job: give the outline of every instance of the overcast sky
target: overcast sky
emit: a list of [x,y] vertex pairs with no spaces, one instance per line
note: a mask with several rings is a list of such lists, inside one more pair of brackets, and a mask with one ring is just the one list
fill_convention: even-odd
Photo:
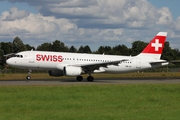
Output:
[[167,31],[168,33],[167,41],[169,41],[172,48],[180,48],[180,10],[179,6],[180,4],[180,0],[0,0],[0,42],[12,42],[15,37],[17,36],[21,38],[25,44],[29,44],[36,47],[41,44],[45,42],[52,42],[56,40],[60,40],[69,46],[73,45],[77,48],[81,45],[89,45],[93,50],[97,50],[100,45],[109,46],[113,46],[121,44],[131,47],[132,42],[137,40],[141,40],[145,42],[149,42],[159,31]]

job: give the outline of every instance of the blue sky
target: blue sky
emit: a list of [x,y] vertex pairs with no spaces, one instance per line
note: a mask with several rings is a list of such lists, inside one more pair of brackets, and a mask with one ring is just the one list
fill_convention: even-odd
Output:
[[60,40],[69,46],[73,45],[78,48],[81,45],[89,45],[93,50],[97,50],[100,45],[107,46],[114,46],[119,44],[123,44],[130,47],[132,42],[137,40],[141,40],[147,42],[153,37],[160,31],[167,31],[168,33],[167,41],[169,41],[172,48],[179,48],[180,42],[180,14],[179,10],[180,0],[111,0],[105,0],[102,2],[99,0],[91,0],[84,2],[84,0],[72,0],[68,1],[60,0],[53,0],[49,1],[45,0],[38,0],[34,1],[24,0],[0,0],[0,42],[12,42],[15,36],[17,36],[21,38],[25,44],[29,44],[36,47],[41,44],[45,42],[52,42],[56,40]]
[[172,13],[173,14],[173,18],[175,19],[180,16],[180,12],[178,12],[180,7],[180,0],[148,0],[150,3],[157,7],[168,7]]
[[35,7],[31,6],[26,3],[11,3],[7,1],[0,1],[0,5],[1,5],[0,9],[0,13],[5,12],[3,11],[8,11],[10,8],[15,7],[19,8],[21,10],[27,10],[33,13],[38,13],[38,12]]

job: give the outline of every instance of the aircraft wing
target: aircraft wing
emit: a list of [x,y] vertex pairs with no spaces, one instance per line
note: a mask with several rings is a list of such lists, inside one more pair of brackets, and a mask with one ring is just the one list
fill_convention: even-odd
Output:
[[124,60],[120,60],[108,62],[102,62],[98,63],[100,62],[96,63],[82,64],[77,64],[72,66],[75,66],[82,67],[82,68],[86,73],[90,72],[94,72],[92,71],[97,70],[101,67],[107,67],[109,65],[114,65],[118,66],[118,64],[124,61],[128,61],[130,59],[122,59]]

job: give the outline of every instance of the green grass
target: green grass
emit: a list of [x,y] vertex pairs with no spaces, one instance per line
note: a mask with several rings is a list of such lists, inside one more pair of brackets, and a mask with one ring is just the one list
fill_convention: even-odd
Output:
[[128,84],[130,85],[75,85],[53,86],[6,86],[0,87],[0,120],[50,120],[48,119],[57,120],[97,120],[101,119],[106,120],[152,120],[179,120],[180,116],[180,84],[142,84],[134,85]]

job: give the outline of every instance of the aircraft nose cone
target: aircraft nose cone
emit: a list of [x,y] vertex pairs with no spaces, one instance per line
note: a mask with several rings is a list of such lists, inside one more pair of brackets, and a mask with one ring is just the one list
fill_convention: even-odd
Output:
[[9,65],[12,65],[12,61],[13,60],[9,59],[7,61],[6,59],[6,63]]

